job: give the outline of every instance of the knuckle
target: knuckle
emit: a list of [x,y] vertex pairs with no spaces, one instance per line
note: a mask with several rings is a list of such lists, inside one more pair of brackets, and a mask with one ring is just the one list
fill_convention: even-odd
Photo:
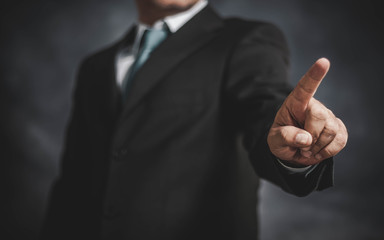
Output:
[[340,149],[344,148],[345,147],[347,142],[347,138],[346,135],[342,134],[339,134],[336,138],[335,140],[338,147],[340,147]]
[[327,121],[326,126],[331,129],[336,130],[338,130],[340,127],[338,122],[334,116],[330,115],[328,115],[329,117],[329,121]]
[[335,138],[335,137],[337,133],[337,131],[336,131],[332,128],[330,128],[326,127],[325,129],[324,127],[322,134],[325,138],[329,139],[331,138]]
[[341,129],[343,129],[343,130],[347,136],[348,134],[347,129],[345,125],[341,119],[337,118],[336,119],[336,120],[338,123]]
[[331,111],[333,110],[327,109],[327,111],[329,115],[330,116],[331,116],[336,119],[336,117],[334,113]]
[[343,135],[342,137],[342,141],[341,139],[340,143],[343,149],[345,146],[346,146],[348,137],[345,135]]

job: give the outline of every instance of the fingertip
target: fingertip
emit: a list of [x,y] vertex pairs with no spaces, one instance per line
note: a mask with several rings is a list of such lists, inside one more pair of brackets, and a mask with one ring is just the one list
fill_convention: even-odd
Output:
[[327,73],[329,69],[330,65],[330,63],[328,59],[323,57],[323,58],[318,59],[313,65],[308,72],[309,76],[313,79],[319,81],[321,81]]
[[316,62],[322,66],[323,68],[328,69],[330,66],[330,61],[325,57],[321,57],[323,58],[319,58]]
[[296,143],[300,145],[307,145],[311,144],[312,138],[312,136],[307,132],[301,132],[297,134],[295,138]]

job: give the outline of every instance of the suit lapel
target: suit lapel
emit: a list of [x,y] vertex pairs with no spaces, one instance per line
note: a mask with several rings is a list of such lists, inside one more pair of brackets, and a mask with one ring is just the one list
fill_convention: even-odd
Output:
[[115,63],[116,55],[124,46],[131,45],[131,43],[134,39],[136,31],[135,27],[132,27],[126,35],[121,40],[105,50],[100,52],[100,56],[96,60],[92,62],[92,66],[94,69],[90,78],[92,79],[92,91],[90,91],[93,95],[91,96],[92,102],[96,100],[92,106],[93,111],[97,114],[98,119],[114,124],[118,117],[120,117],[122,108],[122,103],[121,92],[116,81],[116,70]]
[[180,29],[175,33],[170,36],[153,51],[150,57],[137,72],[128,92],[127,100],[124,105],[120,121],[124,120],[134,109],[166,75],[171,70],[182,60],[204,45],[215,36],[215,32],[223,25],[222,19],[213,11],[210,6],[208,6],[195,16]]

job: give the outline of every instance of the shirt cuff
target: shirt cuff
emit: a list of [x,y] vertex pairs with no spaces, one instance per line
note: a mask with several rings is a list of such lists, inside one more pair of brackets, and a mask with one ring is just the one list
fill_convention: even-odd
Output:
[[304,167],[291,167],[284,164],[281,160],[277,159],[276,159],[281,166],[290,174],[305,174],[305,178],[306,177],[315,169],[318,164],[308,166]]

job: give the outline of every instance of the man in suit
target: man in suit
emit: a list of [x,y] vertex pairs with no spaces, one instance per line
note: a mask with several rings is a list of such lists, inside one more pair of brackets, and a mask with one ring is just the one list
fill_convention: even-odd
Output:
[[122,40],[84,60],[80,68],[74,98],[74,105],[62,162],[62,172],[54,187],[41,239],[257,239],[257,198],[258,176],[276,184],[289,193],[304,196],[315,190],[322,190],[332,185],[332,158],[346,145],[347,133],[344,124],[312,96],[330,67],[327,59],[319,59],[303,77],[292,92],[287,83],[288,49],[282,33],[272,24],[234,19],[221,19],[205,0],[136,0],[140,20]]

